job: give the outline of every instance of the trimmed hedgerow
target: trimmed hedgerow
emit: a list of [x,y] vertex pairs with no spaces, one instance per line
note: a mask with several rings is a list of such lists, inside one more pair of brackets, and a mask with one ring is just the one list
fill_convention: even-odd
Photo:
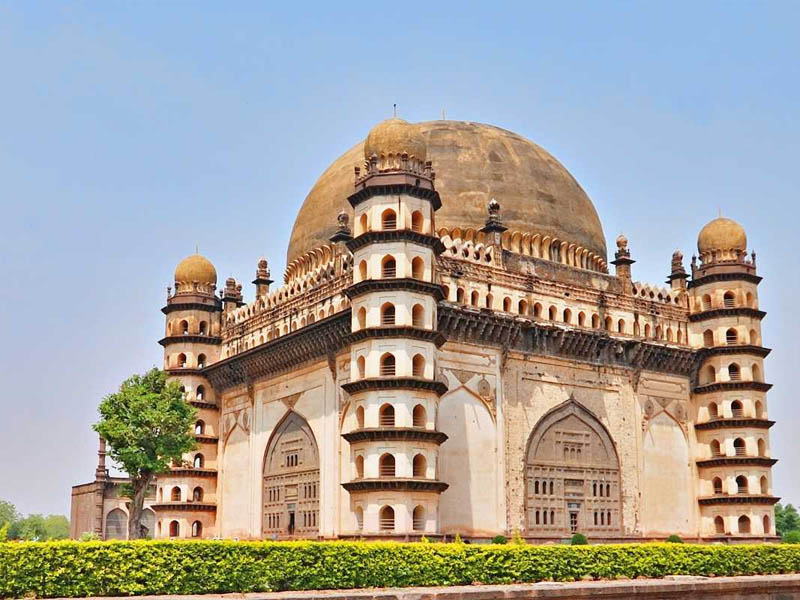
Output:
[[459,584],[531,582],[543,580],[569,581],[588,577],[602,579],[685,575],[720,576],[800,572],[800,545],[755,545],[715,546],[684,544],[638,544],[582,546],[486,545],[420,543],[164,541],[110,542],[66,542],[0,543],[0,597],[74,597],[89,596],[190,594],[377,587],[442,586]]

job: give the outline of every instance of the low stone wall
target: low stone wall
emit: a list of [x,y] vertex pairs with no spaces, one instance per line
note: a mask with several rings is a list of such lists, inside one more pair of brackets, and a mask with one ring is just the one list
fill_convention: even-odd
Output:
[[800,575],[774,575],[768,576],[726,577],[712,578],[675,576],[649,580],[598,581],[566,583],[545,582],[534,584],[491,586],[459,586],[436,588],[404,588],[373,590],[351,590],[191,596],[140,596],[138,600],[157,599],[180,600],[246,599],[251,600],[311,600],[315,599],[334,600],[496,600],[519,599],[582,600],[598,596],[604,600],[626,600],[632,598],[654,600],[696,600],[700,599],[731,600],[779,600],[800,599]]

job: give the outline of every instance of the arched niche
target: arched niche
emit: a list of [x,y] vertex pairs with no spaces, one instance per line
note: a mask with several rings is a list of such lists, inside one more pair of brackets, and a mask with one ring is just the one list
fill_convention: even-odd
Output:
[[121,540],[127,539],[128,525],[128,516],[124,511],[118,508],[115,508],[108,513],[106,517],[105,530],[105,539],[108,540],[116,539]]
[[593,413],[571,396],[567,401],[545,413],[530,434],[525,459],[525,517],[526,529],[530,535],[566,535],[577,532],[595,536],[619,535],[621,531],[621,492],[619,460],[613,440],[605,427]]
[[266,449],[263,468],[262,533],[264,537],[294,538],[315,537],[319,534],[319,508],[320,484],[319,451],[314,435],[307,421],[296,412],[290,410],[276,428],[271,437]]
[[250,497],[251,487],[248,475],[250,471],[250,438],[237,423],[228,434],[224,443],[222,459],[222,471],[224,475],[221,481],[221,511],[219,523],[222,536],[228,538],[236,537],[245,538],[251,537],[251,525],[249,516],[251,512],[251,502]]

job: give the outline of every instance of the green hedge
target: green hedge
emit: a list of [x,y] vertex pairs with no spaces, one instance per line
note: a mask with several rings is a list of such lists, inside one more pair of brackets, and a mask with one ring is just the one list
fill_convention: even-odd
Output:
[[39,597],[154,594],[189,594],[289,590],[531,582],[542,580],[568,581],[582,578],[657,577],[668,575],[740,575],[800,572],[800,546],[778,545],[707,546],[688,544],[639,544],[583,546],[486,545],[425,543],[161,541],[121,542],[0,543],[0,597],[20,597],[33,594]]

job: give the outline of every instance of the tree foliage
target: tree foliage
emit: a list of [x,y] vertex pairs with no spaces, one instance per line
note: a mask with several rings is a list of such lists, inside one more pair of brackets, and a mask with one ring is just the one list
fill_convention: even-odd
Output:
[[23,518],[11,502],[0,500],[0,541],[13,540],[46,541],[51,540],[66,539],[69,534],[69,521],[64,515],[52,515],[44,516],[40,514],[31,514]]
[[195,419],[195,409],[185,401],[178,381],[167,381],[167,373],[154,368],[143,375],[135,374],[122,383],[117,393],[107,395],[99,405],[100,420],[93,427],[105,440],[109,447],[109,456],[130,476],[130,486],[126,493],[132,500],[129,512],[129,538],[134,539],[141,537],[141,522],[144,499],[148,487],[157,475],[168,471],[172,463],[182,461],[182,455],[195,448],[195,441],[191,433],[191,427]]
[[792,504],[788,504],[784,507],[779,502],[775,506],[775,519],[776,531],[779,535],[783,536],[789,532],[800,530],[800,515],[797,510]]

